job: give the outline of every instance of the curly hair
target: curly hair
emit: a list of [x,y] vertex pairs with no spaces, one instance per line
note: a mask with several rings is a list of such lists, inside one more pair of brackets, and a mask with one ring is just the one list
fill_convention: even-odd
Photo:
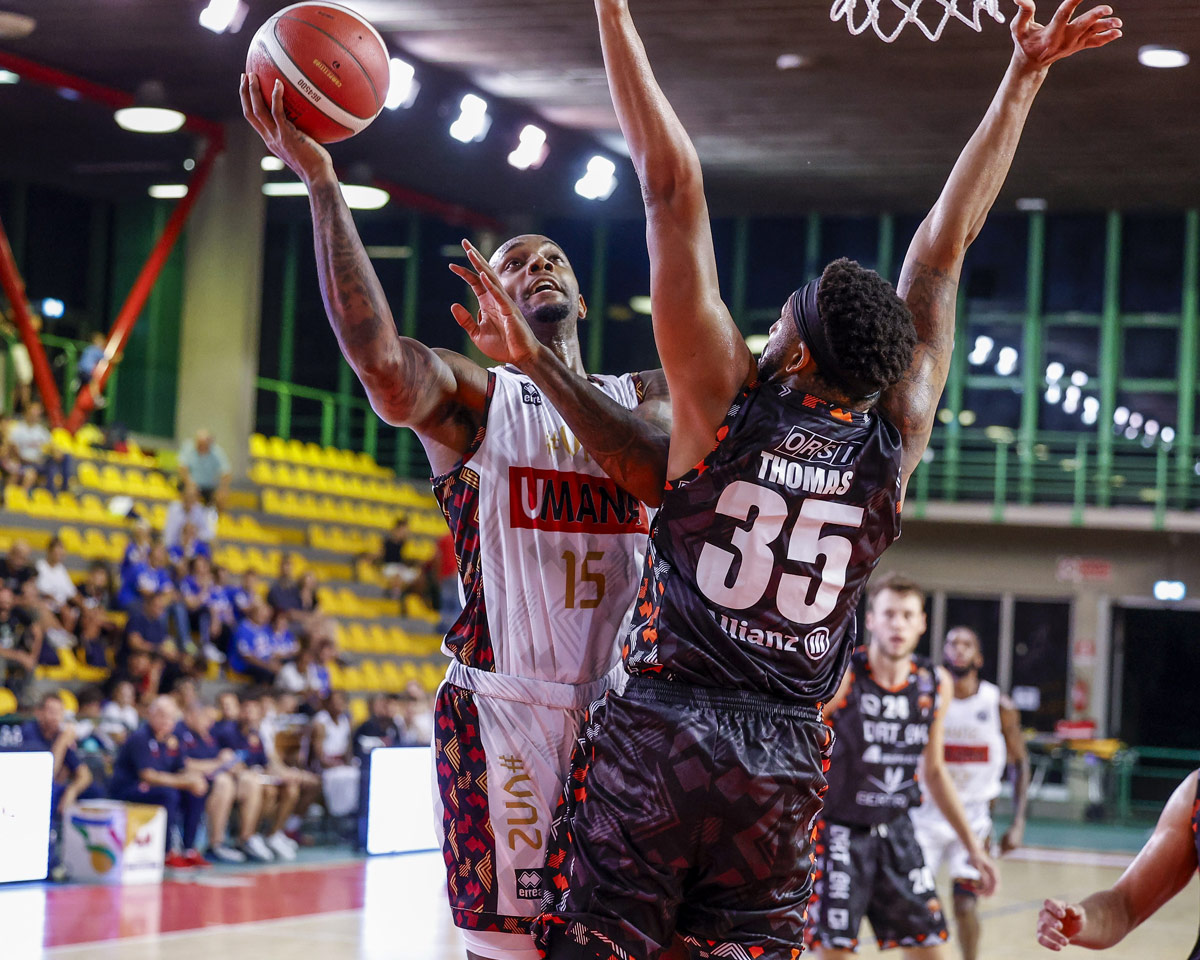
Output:
[[917,340],[914,319],[909,309],[890,284],[876,273],[849,259],[841,258],[830,263],[824,270],[817,299],[819,311],[838,365],[846,380],[862,387],[866,396],[882,391],[897,382],[911,365]]

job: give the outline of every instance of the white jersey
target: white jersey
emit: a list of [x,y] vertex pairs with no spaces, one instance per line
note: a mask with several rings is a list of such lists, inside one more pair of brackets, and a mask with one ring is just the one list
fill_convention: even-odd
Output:
[[964,806],[988,803],[998,796],[1007,762],[1007,746],[1003,734],[1000,713],[1001,692],[996,685],[980,679],[978,691],[972,697],[952,699],[948,704],[944,720],[944,754],[946,768]]
[[[503,366],[490,369],[483,426],[460,465],[434,481],[434,490],[453,535],[466,604],[463,612],[446,637],[444,650],[463,665],[510,678],[582,686],[604,678],[619,662],[619,634],[640,582],[648,531],[647,509],[615,484],[587,454],[560,415],[542,396],[533,382],[514,368]],[[639,405],[641,386],[636,375],[590,377],[598,389],[628,409]]]

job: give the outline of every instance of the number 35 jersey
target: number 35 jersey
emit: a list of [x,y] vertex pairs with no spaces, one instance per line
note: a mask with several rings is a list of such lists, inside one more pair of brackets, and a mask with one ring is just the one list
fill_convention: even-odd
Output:
[[702,686],[736,689],[817,705],[833,696],[856,641],[855,612],[858,599],[883,551],[899,536],[900,432],[879,416],[837,409],[813,396],[770,382],[746,389],[734,403],[718,433],[715,449],[694,469],[669,484],[654,522],[631,632],[623,650],[629,672]]

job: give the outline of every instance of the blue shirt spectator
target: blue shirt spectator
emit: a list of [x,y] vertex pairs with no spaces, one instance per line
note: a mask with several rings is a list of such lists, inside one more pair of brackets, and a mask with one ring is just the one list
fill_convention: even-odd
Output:
[[266,767],[270,763],[259,733],[252,729],[242,729],[242,727],[229,721],[225,721],[214,726],[213,730],[220,747],[234,750],[248,767]]
[[178,566],[188,564],[194,556],[203,556],[211,559],[211,551],[209,545],[201,540],[195,540],[188,543],[178,543],[168,548],[168,555],[172,565]]
[[156,738],[150,726],[144,724],[128,736],[118,753],[114,764],[110,790],[116,796],[125,796],[138,791],[145,786],[141,781],[141,770],[151,770],[176,774],[184,769],[184,755],[178,736],[172,731],[164,740]]
[[97,332],[92,338],[88,346],[84,348],[77,363],[76,372],[81,384],[87,384],[91,379],[97,366],[103,358],[105,353],[106,339],[103,333]]
[[[250,674],[257,679],[261,679],[257,674],[267,672],[263,668],[275,657],[274,634],[269,624],[264,622],[265,606],[260,602],[255,608],[256,613],[244,620],[235,630],[233,641],[228,652],[230,667],[237,672]],[[255,614],[260,618],[256,623]]]
[[210,502],[213,494],[220,486],[228,483],[232,475],[229,459],[207,430],[199,430],[193,439],[185,441],[181,446],[178,462],[180,475],[184,483],[191,482],[199,489],[206,502]]
[[142,602],[147,595],[173,589],[174,585],[169,572],[165,567],[154,567],[147,563],[135,563],[123,578],[121,589],[118,596],[118,606],[125,610],[131,610]]

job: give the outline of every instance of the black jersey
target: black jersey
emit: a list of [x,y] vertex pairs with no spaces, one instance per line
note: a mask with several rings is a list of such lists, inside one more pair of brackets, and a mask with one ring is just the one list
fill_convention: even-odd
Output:
[[877,683],[871,673],[865,648],[858,648],[851,657],[851,678],[845,702],[835,710],[830,720],[835,736],[825,801],[825,818],[831,822],[864,826],[887,822],[922,802],[916,767],[929,738],[929,729],[938,708],[938,684],[936,670],[930,660],[913,654],[910,671],[902,687],[890,690]]
[[818,705],[835,693],[854,643],[857,599],[884,550],[899,536],[900,433],[880,416],[836,409],[815,397],[770,383],[749,388],[736,399],[717,435],[716,447],[698,466],[667,486],[654,526],[625,656],[629,671],[702,686],[741,690]]

